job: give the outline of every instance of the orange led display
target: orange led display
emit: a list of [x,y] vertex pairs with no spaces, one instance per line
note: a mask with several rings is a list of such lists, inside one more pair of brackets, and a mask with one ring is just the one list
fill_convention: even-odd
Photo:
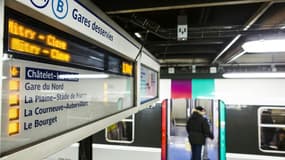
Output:
[[12,91],[19,91],[20,86],[19,83],[20,85],[19,81],[20,80],[10,80],[9,83],[9,90]]
[[10,136],[15,134],[19,133],[19,122],[9,122],[8,127],[8,133]]
[[55,35],[43,32],[37,30],[20,23],[15,20],[9,18],[8,23],[8,29],[9,35],[8,39],[9,45],[8,45],[10,50],[26,53],[36,56],[43,56],[54,60],[66,62],[70,62],[71,58],[70,54],[66,52],[62,51],[63,50],[67,50],[68,46],[68,43],[64,40],[62,40],[55,36]]
[[14,107],[10,108],[8,114],[9,120],[14,120],[19,119],[19,108],[12,108]]
[[14,106],[19,105],[19,95],[14,93],[12,94],[10,94],[9,97],[9,104],[10,106]]
[[70,56],[69,54],[56,49],[51,49],[50,58],[52,59],[61,61],[68,62],[70,61]]
[[46,40],[46,44],[53,47],[59,48],[65,50],[67,49],[67,43],[65,41],[57,39],[56,37],[50,34],[48,36],[47,34]]
[[25,38],[34,40],[36,35],[38,35],[36,34],[38,33],[33,30],[29,28],[24,26],[13,20],[9,19],[8,24],[8,32],[11,34],[19,36]]
[[20,76],[20,67],[19,67],[14,66],[10,67],[10,73],[11,77],[15,78],[19,78]]
[[125,74],[132,75],[133,68],[132,64],[131,64],[124,62],[122,64],[122,73]]
[[10,19],[9,18],[8,25],[8,32],[11,34],[16,35],[20,37],[32,40],[40,40],[44,41],[46,45],[57,48],[65,50],[67,49],[67,42],[63,40],[58,39],[57,37],[51,34],[46,35],[39,33],[32,29],[21,24],[14,20]]
[[36,55],[39,55],[41,52],[41,47],[39,46],[28,42],[17,38],[11,38],[10,45],[10,49],[17,51],[24,52]]
[[45,36],[41,34],[39,36],[38,34],[38,39],[41,40],[45,40]]

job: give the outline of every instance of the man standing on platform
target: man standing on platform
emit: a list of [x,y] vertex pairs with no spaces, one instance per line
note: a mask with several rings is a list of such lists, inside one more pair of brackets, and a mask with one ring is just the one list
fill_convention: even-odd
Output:
[[194,108],[191,115],[187,122],[186,129],[187,129],[189,141],[191,145],[192,151],[192,155],[191,160],[201,160],[201,155],[202,145],[206,144],[205,143],[206,138],[209,137],[212,139],[213,139],[213,135],[210,131],[210,128],[207,119],[203,117],[205,113],[205,109],[201,106],[198,106]]

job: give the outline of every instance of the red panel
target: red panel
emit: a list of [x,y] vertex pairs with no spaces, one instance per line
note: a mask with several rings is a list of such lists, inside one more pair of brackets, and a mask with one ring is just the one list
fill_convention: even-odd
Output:
[[191,80],[172,80],[171,83],[171,98],[192,98],[192,91]]
[[167,100],[164,100],[162,103],[162,110],[161,108],[162,112],[160,113],[162,113],[161,118],[162,116],[161,135],[161,160],[166,160],[167,148],[167,119],[166,121],[167,117]]

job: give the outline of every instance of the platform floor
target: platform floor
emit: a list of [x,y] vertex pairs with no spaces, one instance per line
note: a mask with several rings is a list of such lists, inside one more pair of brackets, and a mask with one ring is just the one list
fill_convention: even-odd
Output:
[[[168,145],[168,159],[166,160],[190,160],[191,154],[191,148],[188,140],[187,133],[185,127],[175,127],[169,138]],[[208,150],[208,158],[211,160],[218,160],[218,147],[215,140],[208,140],[208,146],[207,144]]]

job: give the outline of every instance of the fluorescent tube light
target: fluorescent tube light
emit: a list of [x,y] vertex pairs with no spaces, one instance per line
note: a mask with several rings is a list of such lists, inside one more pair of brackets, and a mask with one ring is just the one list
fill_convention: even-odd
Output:
[[285,41],[284,39],[281,39],[277,40],[261,40],[245,42],[242,46],[243,49],[247,52],[254,52],[258,53],[269,52],[285,52]]
[[224,73],[223,76],[225,78],[285,78],[285,72],[250,72],[244,73],[238,72],[234,72],[232,73]]
[[227,63],[230,63],[240,57],[246,53],[246,51],[243,51],[241,52],[229,60]]
[[141,38],[142,37],[140,33],[136,32],[135,31],[135,36],[139,38]]

